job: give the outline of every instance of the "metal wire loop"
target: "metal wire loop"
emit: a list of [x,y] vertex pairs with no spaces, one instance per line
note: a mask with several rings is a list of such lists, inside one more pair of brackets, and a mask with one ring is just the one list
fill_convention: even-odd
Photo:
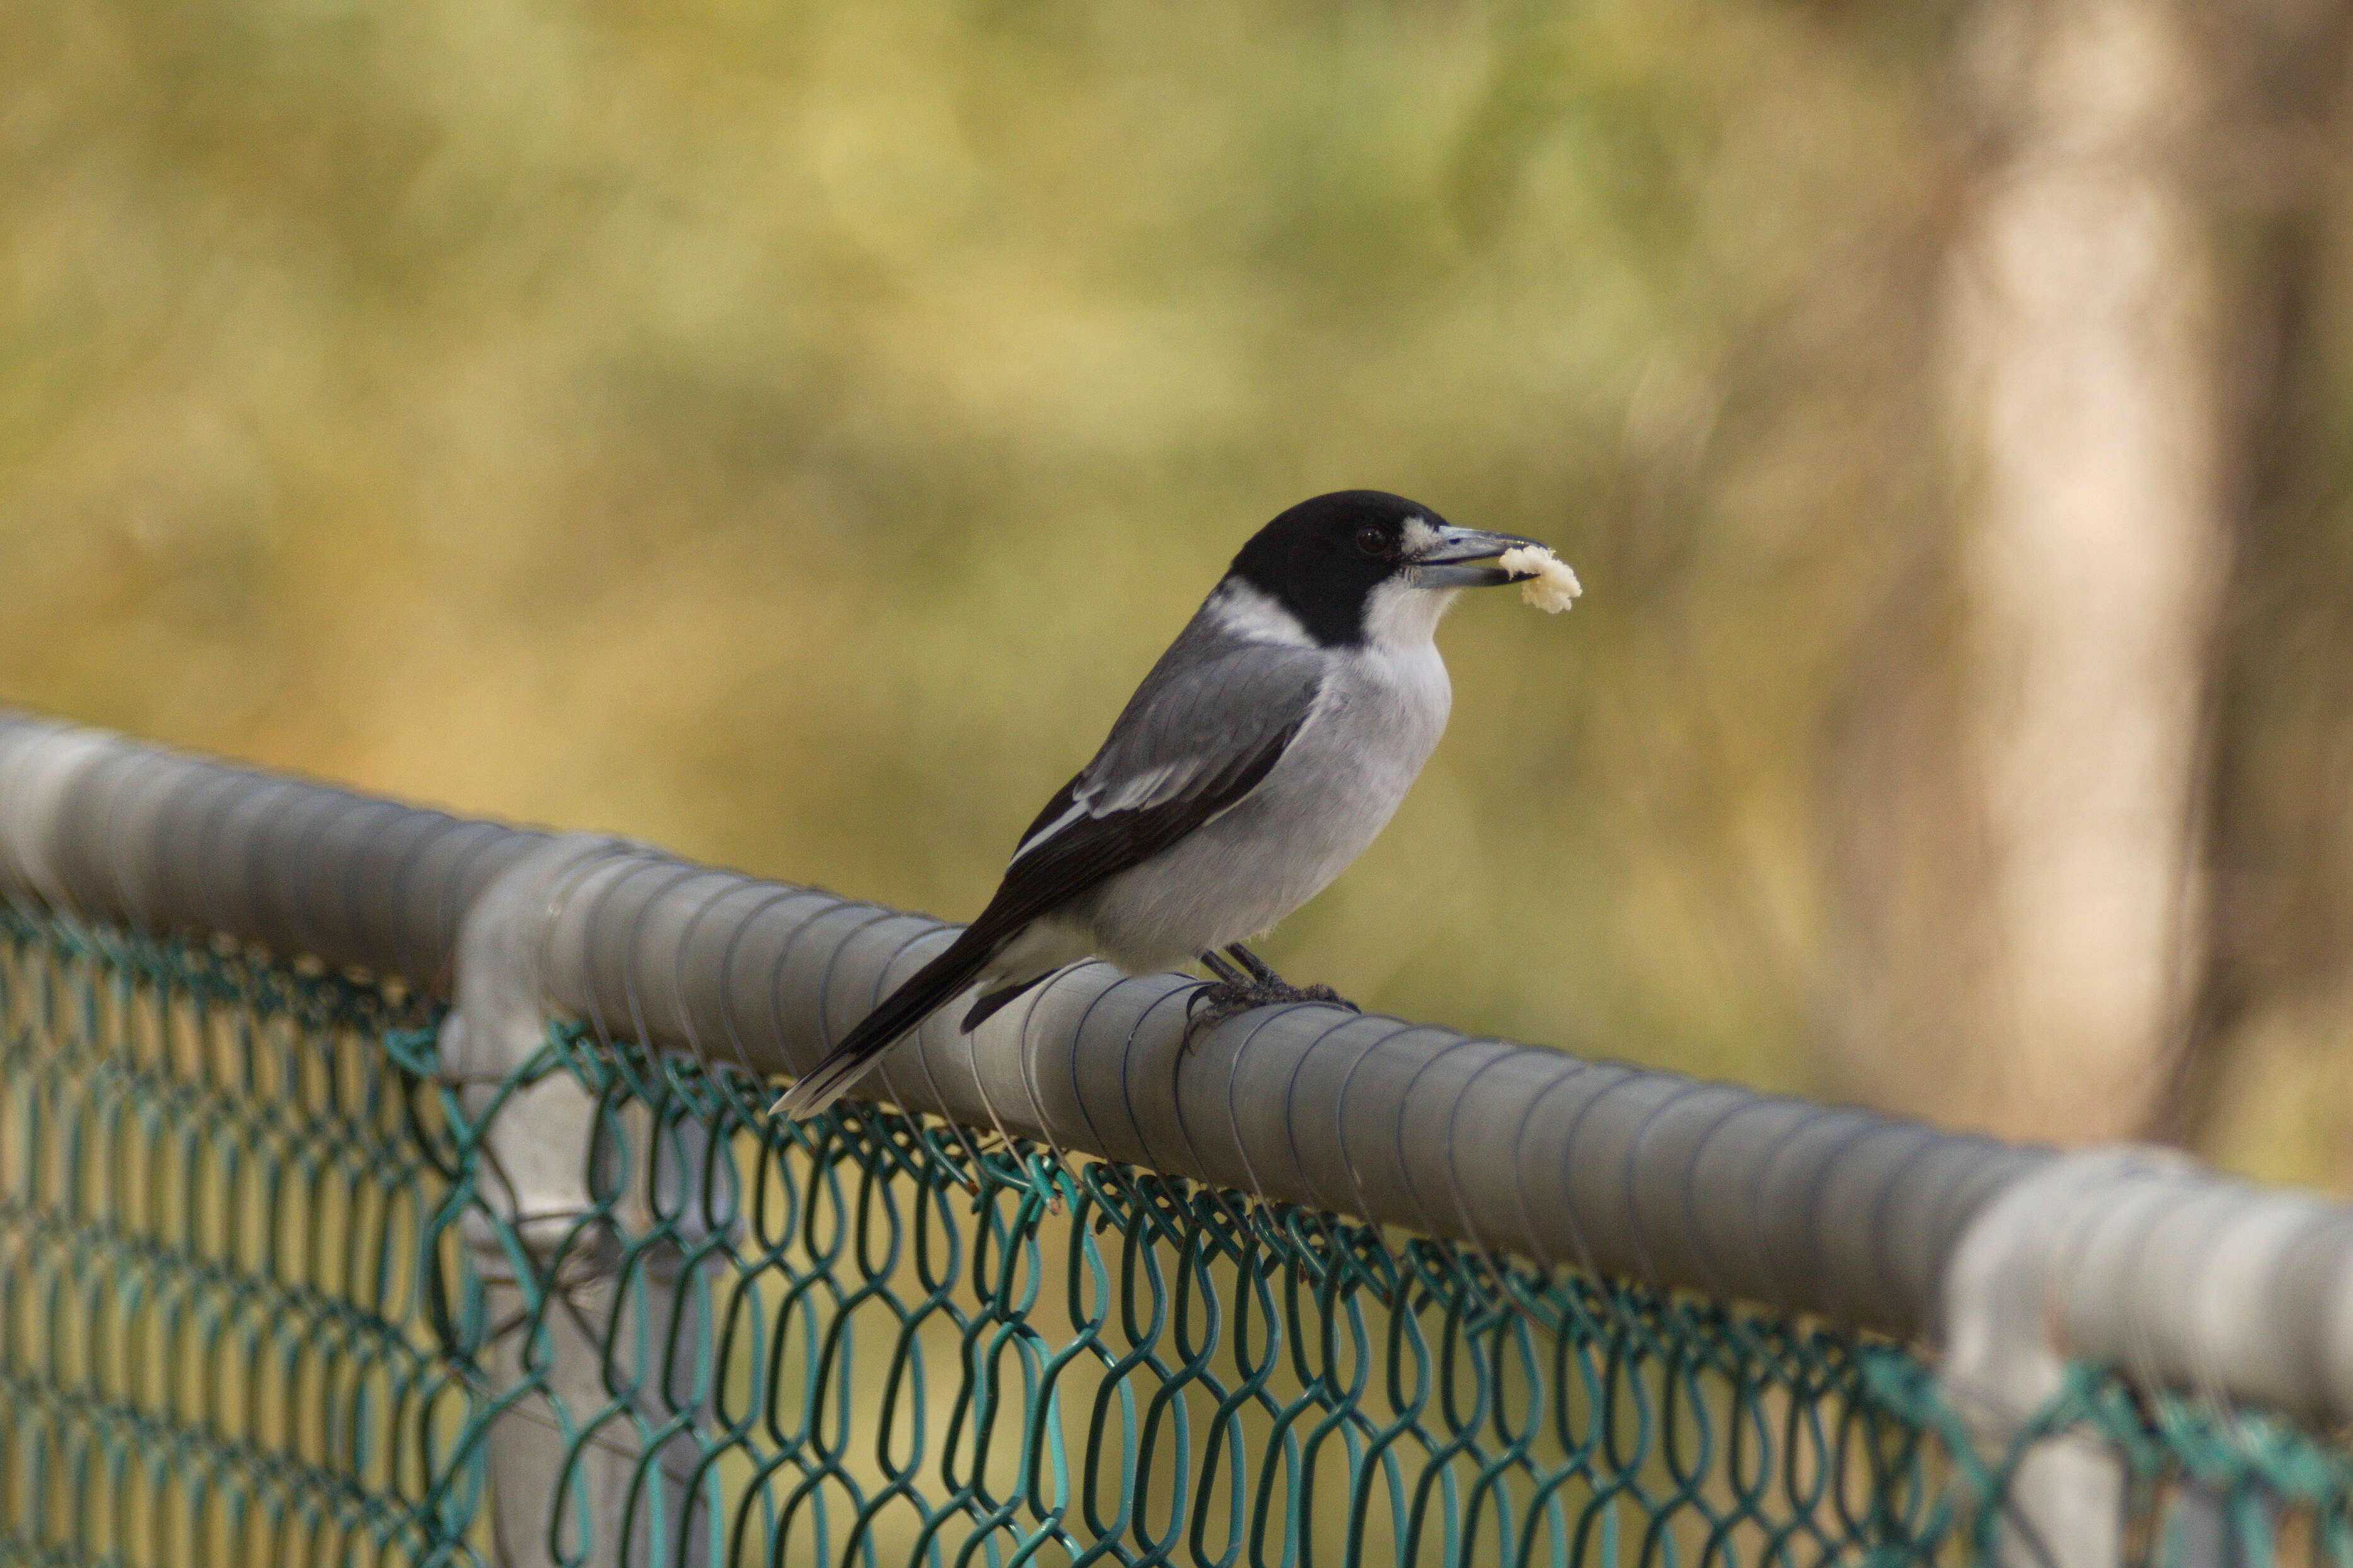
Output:
[[[739,918],[730,935],[719,966],[719,1013],[724,1024],[730,1045],[747,1077],[757,1079],[764,1077],[753,1061],[736,1023],[733,997],[733,982],[736,955],[743,942],[767,910],[781,903],[812,896],[806,889],[777,888],[769,890]],[[777,1047],[781,1052],[781,1041],[775,1042]]]
[[125,837],[120,826],[120,815],[123,803],[121,787],[106,785],[100,782],[109,768],[121,765],[135,785],[150,770],[137,765],[144,760],[126,749],[100,758],[84,786],[90,795],[101,801],[100,837],[102,860],[114,899],[113,906],[134,930],[151,930],[142,900],[132,891],[132,879],[125,873]]
[[1697,1244],[1689,1248],[1698,1265],[1704,1289],[1717,1295],[1733,1295],[1715,1249],[1715,1235],[1703,1215],[1699,1175],[1709,1147],[1718,1133],[1731,1125],[1749,1106],[1737,1100],[1729,1100],[1714,1121],[1694,1139],[1685,1164],[1681,1185],[1685,1234]]
[[[1442,1221],[1431,1214],[1423,1199],[1405,1142],[1407,1115],[1399,1115],[1394,1131],[1394,1156],[1423,1231],[1440,1235],[1445,1228]],[[1399,1097],[1400,1110],[1410,1108],[1415,1089],[1431,1068],[1468,1046],[1492,1042],[1460,1037],[1426,1059],[1414,1072]]]
[[1369,1215],[1375,1212],[1362,1182],[1361,1169],[1350,1148],[1347,1102],[1357,1073],[1366,1061],[1395,1040],[1417,1032],[1443,1033],[1425,1026],[1395,1021],[1395,1027],[1372,1043],[1351,1062],[1335,1099],[1334,1120],[1342,1164],[1347,1173],[1359,1214]]
[[[674,873],[639,903],[630,921],[620,970],[634,1039],[649,1050],[657,1048],[657,1038],[649,1025],[639,1001],[638,980],[644,928],[648,919],[663,895],[678,887],[714,873],[691,864],[673,861]],[[682,930],[681,940],[671,953],[671,974],[675,984],[685,933]],[[707,1066],[698,1045],[692,1052],[699,1065]]]
[[464,910],[463,891],[470,887],[474,862],[499,842],[499,834],[488,824],[468,824],[474,830],[443,883],[437,900],[435,924],[437,944],[445,956],[430,981],[429,988],[445,995],[450,988],[458,928]]
[[1562,1205],[1579,1268],[1588,1274],[1603,1273],[1588,1246],[1575,1198],[1576,1189],[1574,1174],[1586,1123],[1599,1107],[1612,1095],[1638,1081],[1620,1068],[1620,1077],[1587,1100],[1578,1109],[1563,1139],[1558,1162],[1560,1189],[1567,1200]]
[[[1225,1095],[1230,1130],[1253,1195],[1262,1206],[1268,1204],[1264,1184],[1249,1152],[1250,1141],[1240,1126],[1237,1090],[1241,1067],[1252,1045],[1266,1027],[1314,1004],[1292,1003],[1272,1009],[1268,1017],[1253,1026],[1237,1047],[1228,1072]],[[1322,1047],[1332,1035],[1355,1021],[1355,1015],[1328,1023],[1302,1055],[1302,1063]],[[1295,1142],[1291,1149],[1296,1159]],[[1182,1100],[1177,1104],[1181,1117]]]
[[[1481,1077],[1496,1065],[1513,1058],[1514,1053],[1506,1047],[1473,1070],[1459,1088],[1447,1114],[1446,1161],[1457,1215],[1478,1257],[1488,1266],[1499,1290],[1505,1288],[1510,1272],[1494,1246],[1480,1232],[1462,1188],[1459,1142],[1461,1111]],[[1504,1041],[1478,1042],[1504,1046]]]
[[[623,847],[596,859],[608,865],[615,859],[623,862],[596,887],[580,923],[577,971],[584,982],[582,989],[591,1036],[601,1054],[614,1056],[617,1041],[604,1015],[603,987],[596,979],[603,966],[596,961],[604,945],[604,909],[616,892],[640,873],[660,864],[632,847]],[[624,949],[620,969],[626,994],[629,983],[628,967],[633,955]],[[565,888],[566,904],[577,883]],[[552,918],[546,929],[552,932],[556,922]]]
[[1162,1170],[1176,1168],[1154,1146],[1145,1118],[1140,1114],[1134,1095],[1134,1049],[1153,1015],[1172,999],[1190,994],[1182,989],[1166,992],[1145,1007],[1131,1025],[1122,1047],[1120,1079],[1124,1109],[1128,1122],[1145,1152],[1147,1163]]
[[1640,1199],[1639,1176],[1643,1152],[1651,1133],[1674,1108],[1705,1090],[1706,1086],[1692,1083],[1678,1087],[1650,1110],[1630,1138],[1622,1163],[1620,1191],[1627,1220],[1630,1247],[1635,1258],[1637,1277],[1655,1288],[1662,1282],[1651,1246]]
[[1526,1183],[1526,1142],[1544,1101],[1556,1089],[1575,1079],[1588,1065],[1571,1057],[1563,1059],[1552,1080],[1527,1100],[1513,1140],[1513,1168],[1514,1191],[1527,1247],[1547,1271],[1560,1267],[1545,1242],[1545,1232],[1536,1220]]

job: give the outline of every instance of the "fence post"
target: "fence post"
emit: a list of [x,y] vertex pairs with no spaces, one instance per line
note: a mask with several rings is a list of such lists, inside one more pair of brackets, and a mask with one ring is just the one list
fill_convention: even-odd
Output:
[[[2191,1162],[2167,1150],[2117,1145],[2066,1154],[2012,1184],[1975,1217],[1950,1258],[1943,1286],[1944,1352],[1937,1376],[1945,1395],[1964,1419],[1984,1463],[1998,1471],[2021,1436],[2064,1390],[2067,1363],[2063,1300],[2074,1258],[2125,1184],[2182,1172]],[[1999,1498],[1984,1500],[2000,1509],[1995,1551],[1999,1568],[2118,1568],[2124,1553],[2126,1475],[2122,1457],[2106,1445],[2077,1433],[2039,1437],[2019,1457]]]
[[[710,1558],[711,1510],[693,1508],[691,1468],[699,1455],[692,1419],[648,1455],[642,1432],[698,1410],[695,1369],[705,1362],[702,1315],[691,1313],[681,1248],[662,1242],[627,1286],[618,1279],[619,1237],[582,1226],[596,1207],[596,1099],[561,1069],[518,1088],[512,1079],[546,1043],[544,950],[548,928],[584,874],[626,847],[614,839],[578,835],[549,841],[499,875],[464,913],[455,963],[455,1005],[443,1027],[440,1055],[480,1133],[478,1204],[464,1228],[493,1332],[491,1397],[507,1403],[487,1437],[496,1561],[505,1568],[573,1562],[589,1568],[683,1568]],[[670,1213],[699,1213],[679,1186],[696,1179],[695,1163],[661,1162],[643,1127],[628,1131],[642,1157],[628,1173],[632,1187],[655,1184]],[[617,1217],[641,1216],[642,1194]],[[667,1387],[658,1373],[665,1364],[679,1369]]]

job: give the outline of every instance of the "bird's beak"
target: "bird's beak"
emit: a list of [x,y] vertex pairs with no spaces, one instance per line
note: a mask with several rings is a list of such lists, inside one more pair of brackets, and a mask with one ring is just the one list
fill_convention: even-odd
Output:
[[1415,561],[1414,583],[1424,588],[1453,588],[1499,585],[1516,580],[1514,574],[1495,566],[1472,563],[1491,561],[1510,550],[1525,546],[1542,547],[1529,539],[1446,525],[1436,531],[1438,537]]

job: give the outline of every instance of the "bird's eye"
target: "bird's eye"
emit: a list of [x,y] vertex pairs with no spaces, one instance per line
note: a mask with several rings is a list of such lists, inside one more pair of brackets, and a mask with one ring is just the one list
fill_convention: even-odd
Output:
[[1377,558],[1388,553],[1388,537],[1381,528],[1368,525],[1359,530],[1356,537],[1356,545],[1361,553],[1369,558]]

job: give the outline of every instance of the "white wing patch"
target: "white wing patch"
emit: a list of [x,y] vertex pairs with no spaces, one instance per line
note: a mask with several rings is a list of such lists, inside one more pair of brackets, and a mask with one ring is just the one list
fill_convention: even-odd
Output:
[[[1105,779],[1085,778],[1074,788],[1071,805],[1021,842],[1010,858],[1015,862],[1079,822],[1124,812],[1145,809],[1187,796],[1204,778],[1230,759],[1192,755],[1153,765],[1130,776]],[[1331,686],[1319,684],[1298,730],[1303,734],[1315,724],[1335,697]],[[1240,803],[1238,799],[1206,819],[1212,821]]]
[[1203,771],[1200,758],[1187,758],[1151,767],[1131,777],[1109,781],[1089,780],[1074,790],[1071,806],[1018,845],[1011,858],[1016,862],[1031,849],[1051,838],[1076,821],[1153,806],[1183,796]]
[[1121,716],[1101,751],[1071,785],[1069,803],[1019,842],[1011,858],[1014,864],[1082,823],[1186,801],[1231,778],[1287,729],[1293,734],[1314,721],[1332,694],[1324,679],[1324,652],[1297,618],[1273,596],[1239,577],[1219,584]]
[[1016,848],[1008,863],[1018,862],[1035,847],[1048,840],[1073,822],[1090,815],[1088,799],[1083,795],[1075,795],[1071,805],[1060,816],[1024,839]]
[[1184,759],[1151,767],[1129,778],[1093,784],[1080,792],[1079,798],[1086,802],[1091,814],[1101,816],[1114,812],[1147,807],[1181,795],[1200,772],[1198,759]]

